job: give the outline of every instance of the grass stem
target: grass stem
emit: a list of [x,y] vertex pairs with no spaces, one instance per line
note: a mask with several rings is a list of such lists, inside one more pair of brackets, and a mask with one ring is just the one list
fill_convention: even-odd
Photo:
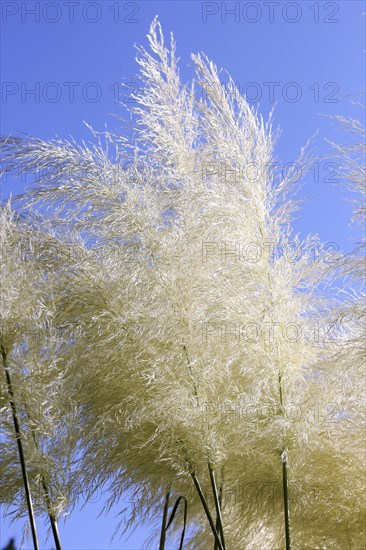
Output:
[[34,512],[26,465],[25,458],[21,436],[21,432],[16,409],[14,393],[9,370],[7,366],[6,350],[1,345],[1,353],[6,377],[7,385],[13,420],[21,468],[27,504],[30,524],[34,548],[34,550],[39,550],[39,546],[36,528]]
[[223,546],[219,535],[217,530],[206,500],[199,482],[194,472],[190,473],[197,491],[205,512],[217,544],[218,550],[225,550]]
[[161,531],[159,547],[159,550],[165,550],[166,532],[166,526],[168,513],[170,494],[170,490],[168,490],[165,497],[164,507],[163,511],[163,515]]
[[216,529],[219,531],[223,548],[225,549],[225,541],[222,521],[221,508],[217,488],[214,471],[209,460],[208,462],[208,466],[211,484],[214,500],[216,512]]

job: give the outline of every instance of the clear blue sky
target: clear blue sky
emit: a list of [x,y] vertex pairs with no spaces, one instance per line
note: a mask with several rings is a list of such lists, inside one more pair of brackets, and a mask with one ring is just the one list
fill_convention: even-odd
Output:
[[[117,129],[120,123],[111,114],[118,114],[118,83],[124,80],[129,86],[124,95],[132,91],[136,81],[135,43],[146,45],[146,36],[151,19],[158,13],[166,37],[172,30],[176,38],[183,82],[191,79],[190,52],[204,51],[219,67],[226,69],[264,116],[276,104],[274,119],[283,132],[277,152],[281,163],[295,161],[302,145],[319,129],[315,143],[319,154],[330,152],[324,138],[342,139],[340,134],[323,114],[340,114],[360,118],[364,112],[349,102],[351,98],[364,90],[365,2],[360,0],[277,2],[254,1],[233,2],[169,1],[98,1],[1,1],[2,38],[1,134],[23,132],[47,139],[57,135],[64,139],[71,135],[77,140],[90,137],[82,120],[101,132],[106,122],[110,129]],[[351,209],[341,198],[346,194],[330,179],[338,179],[324,160],[307,176],[301,194],[309,198],[295,224],[295,230],[303,234],[318,233],[323,241],[335,242],[343,249],[350,249],[352,233],[348,226]],[[80,512],[75,511],[65,525],[60,526],[64,549],[102,549],[129,550],[142,548],[147,532],[141,528],[127,543],[125,538],[109,543],[114,528],[116,509],[106,518],[96,519],[101,503],[93,503]],[[21,524],[9,525],[4,519],[1,525],[0,548],[13,536],[19,545]],[[2,183],[2,198],[21,191],[26,183],[9,178]],[[54,546],[50,538],[41,548],[50,549]]]

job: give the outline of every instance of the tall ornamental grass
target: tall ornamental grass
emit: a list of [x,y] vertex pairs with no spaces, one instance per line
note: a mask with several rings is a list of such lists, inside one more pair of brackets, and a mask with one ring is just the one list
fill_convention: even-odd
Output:
[[[364,472],[364,304],[359,282],[365,270],[359,252],[349,256],[334,252],[314,234],[302,239],[290,229],[297,208],[298,166],[304,172],[311,164],[309,145],[300,151],[298,163],[283,176],[273,171],[278,133],[252,109],[231,80],[224,86],[216,66],[202,54],[192,56],[196,74],[191,86],[180,83],[174,38],[167,48],[158,20],[153,20],[148,37],[150,49],[138,48],[141,84],[133,99],[133,138],[93,132],[92,144],[24,137],[3,137],[4,164],[37,174],[35,184],[3,208],[4,242],[12,242],[5,225],[19,215],[27,217],[30,242],[38,242],[26,263],[13,248],[6,259],[3,336],[12,369],[30,483],[38,510],[56,519],[74,505],[80,495],[105,494],[105,510],[120,506],[122,531],[146,521],[152,528],[150,543],[162,550],[174,539],[178,548],[275,550],[280,549],[361,549],[365,541]],[[9,395],[3,381],[1,402],[5,410],[6,449],[1,462],[8,499],[23,513],[26,508],[10,422]],[[364,170],[359,156],[355,170],[352,152],[338,149],[348,174],[364,190]],[[9,336],[6,323],[15,321],[39,326],[37,343],[18,333]],[[354,288],[352,296],[342,298],[352,273]],[[364,206],[358,206],[354,216],[364,218]]]

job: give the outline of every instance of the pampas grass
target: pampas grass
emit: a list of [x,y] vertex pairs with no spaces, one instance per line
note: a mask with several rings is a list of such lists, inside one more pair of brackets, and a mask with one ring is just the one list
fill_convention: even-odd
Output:
[[[45,337],[39,376],[34,376],[52,413],[52,422],[41,416],[37,428],[41,439],[47,426],[51,461],[50,482],[67,454],[70,466],[76,449],[81,451],[64,486],[56,485],[71,507],[81,485],[89,497],[97,490],[108,490],[105,511],[129,494],[133,502],[129,517],[124,515],[116,529],[126,530],[146,520],[152,526],[151,542],[165,548],[167,525],[178,534],[183,526],[173,519],[178,502],[184,502],[184,531],[187,522],[186,545],[192,548],[311,549],[354,549],[363,547],[363,409],[360,388],[362,379],[361,352],[348,354],[356,338],[361,350],[361,335],[355,307],[343,317],[342,330],[328,339],[328,324],[338,318],[341,305],[333,289],[343,255],[334,256],[336,269],[314,259],[314,248],[322,246],[316,235],[302,240],[291,232],[291,220],[298,206],[293,172],[273,178],[270,172],[278,135],[240,95],[231,79],[228,87],[221,85],[218,68],[202,54],[194,55],[195,79],[191,86],[181,85],[174,38],[167,48],[159,22],[155,18],[148,34],[150,50],[137,49],[142,86],[134,98],[135,146],[106,133],[105,140],[92,131],[93,144],[9,137],[3,139],[3,157],[7,165],[15,160],[38,174],[37,182],[13,203],[25,215],[38,212],[40,223],[39,240],[54,251],[47,264],[38,258],[35,264],[48,278],[50,291],[35,297],[35,312],[46,303],[51,316],[51,337]],[[54,451],[52,430],[60,421],[65,399],[77,416],[66,423],[59,452]],[[298,163],[305,169],[310,163],[309,146],[300,151]],[[49,390],[59,382],[59,400]],[[248,166],[256,167],[255,177],[248,175]],[[19,297],[15,306],[26,315]],[[49,373],[50,381],[43,382],[41,373]],[[352,382],[345,389],[345,372]],[[252,254],[240,254],[243,247]],[[291,246],[297,253],[289,256]]]
[[[0,396],[2,411],[2,427],[3,435],[0,465],[2,473],[0,485],[4,503],[9,509],[16,503],[16,518],[22,517],[28,512],[34,545],[38,546],[33,508],[38,512],[48,516],[56,548],[61,548],[58,531],[57,521],[73,501],[70,478],[77,442],[72,436],[70,422],[76,419],[68,398],[62,388],[62,376],[58,368],[58,354],[65,343],[62,332],[53,325],[54,305],[53,291],[60,276],[59,265],[65,262],[65,245],[61,248],[51,232],[46,233],[38,226],[39,218],[36,213],[26,218],[15,211],[9,201],[1,211],[0,218],[2,261],[1,272],[2,289],[1,302],[1,346],[3,361],[1,372]],[[11,413],[16,425],[15,434],[11,426]],[[19,460],[16,456],[16,443],[19,448]],[[23,480],[17,467],[20,461]]]

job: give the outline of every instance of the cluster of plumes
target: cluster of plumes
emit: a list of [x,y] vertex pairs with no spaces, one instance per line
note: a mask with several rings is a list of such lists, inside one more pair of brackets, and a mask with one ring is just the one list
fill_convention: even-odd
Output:
[[14,519],[27,515],[20,464],[14,437],[14,427],[10,404],[9,383],[6,376],[7,371],[22,437],[22,442],[26,458],[28,478],[35,508],[41,514],[51,514],[56,520],[66,510],[73,494],[77,495],[76,485],[72,479],[75,472],[75,460],[78,442],[72,427],[75,415],[74,407],[64,388],[62,372],[59,365],[63,343],[62,330],[54,328],[54,309],[53,294],[65,249],[51,233],[41,229],[39,216],[29,219],[13,210],[10,201],[1,209],[0,218],[1,275],[1,341],[0,403],[2,418],[2,428],[0,472],[0,490],[2,501]]
[[[107,134],[107,149],[96,134],[94,147],[59,141],[45,142],[31,138],[8,138],[4,143],[5,157],[38,172],[38,183],[18,201],[28,214],[36,210],[42,218],[42,230],[32,231],[53,253],[26,263],[17,260],[16,247],[9,256],[9,263],[18,262],[20,274],[7,285],[4,319],[17,319],[18,313],[44,327],[44,338],[39,345],[23,345],[23,335],[15,335],[11,354],[20,403],[43,403],[37,430],[50,446],[44,449],[52,479],[75,449],[81,448],[79,474],[69,478],[90,491],[108,488],[107,510],[116,501],[130,501],[128,526],[144,519],[159,531],[164,500],[169,487],[173,499],[183,495],[188,501],[189,546],[196,549],[213,546],[213,537],[192,479],[194,473],[215,516],[208,466],[212,466],[221,495],[223,523],[227,548],[275,549],[284,547],[283,462],[288,471],[291,536],[294,548],[361,549],[365,536],[362,387],[361,319],[351,311],[342,317],[341,330],[335,331],[329,309],[339,310],[327,287],[342,267],[342,255],[315,258],[322,245],[315,236],[302,241],[290,233],[296,170],[281,180],[272,176],[276,136],[240,95],[233,82],[223,86],[216,67],[202,55],[193,56],[196,72],[195,86],[183,86],[180,81],[173,37],[169,51],[165,46],[160,26],[154,19],[148,36],[152,53],[139,49],[142,87],[135,97],[135,146]],[[66,496],[70,504],[77,491],[62,479],[56,499]],[[63,413],[70,402],[76,416],[71,423]],[[298,160],[304,168],[308,161],[305,149]],[[28,388],[31,378],[37,386],[37,394]],[[65,430],[57,431],[60,420],[65,419]],[[3,221],[12,219],[9,207]],[[360,346],[353,352],[355,338]],[[176,520],[178,534],[182,524]]]

